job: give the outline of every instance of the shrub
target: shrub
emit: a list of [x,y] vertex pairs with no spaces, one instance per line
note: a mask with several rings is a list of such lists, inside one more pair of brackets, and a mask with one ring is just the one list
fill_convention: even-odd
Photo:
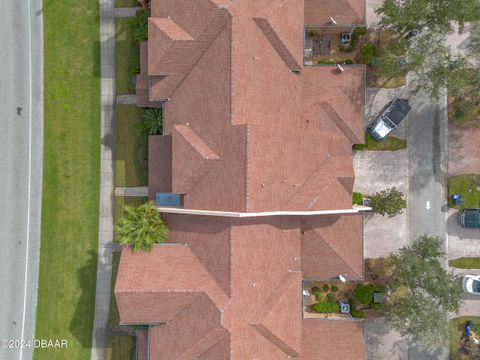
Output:
[[129,25],[133,31],[133,35],[135,42],[139,43],[148,39],[148,20],[149,14],[147,10],[141,10],[136,12],[134,17],[129,20]]
[[323,301],[321,302],[315,303],[312,307],[312,311],[319,313],[330,313],[339,312],[340,308],[338,304],[334,302]]
[[312,293],[315,294],[322,291],[321,290],[319,287],[312,287],[311,290]]
[[338,287],[334,285],[333,284],[330,288],[331,291],[333,292],[337,292],[338,291]]
[[346,59],[344,62],[344,64],[349,65],[354,64],[354,63],[352,59]]
[[328,284],[324,284],[322,288],[323,290],[323,292],[328,292],[330,288],[329,288]]
[[363,195],[359,192],[353,192],[352,195],[352,200],[353,204],[360,205],[362,205],[363,201]]
[[355,288],[355,297],[357,301],[361,304],[366,305],[368,305],[373,302],[373,296],[374,290],[372,285],[370,284],[358,284]]
[[361,36],[366,34],[367,32],[367,28],[365,27],[356,27],[353,31],[353,35]]
[[375,44],[371,43],[367,43],[362,46],[360,50],[360,56],[363,63],[372,66],[376,64],[379,53],[378,47]]
[[336,64],[337,63],[333,60],[321,59],[317,61],[317,64],[326,65]]
[[159,109],[147,109],[143,111],[141,123],[139,125],[141,134],[145,136],[154,135],[159,135],[162,133],[163,125],[163,120],[162,109],[158,108]]
[[327,301],[330,302],[335,302],[334,294],[332,293],[328,293],[327,296]]
[[365,318],[366,314],[366,312],[362,310],[352,310],[351,313],[352,316],[356,318]]
[[372,309],[374,310],[378,310],[382,309],[383,305],[382,303],[373,303],[371,306]]
[[378,293],[383,293],[385,290],[385,286],[382,284],[372,284],[373,290],[373,292]]
[[377,193],[370,197],[372,211],[383,216],[386,215],[392,217],[398,214],[401,214],[404,208],[406,208],[406,201],[402,192],[398,191],[395,187],[393,187]]

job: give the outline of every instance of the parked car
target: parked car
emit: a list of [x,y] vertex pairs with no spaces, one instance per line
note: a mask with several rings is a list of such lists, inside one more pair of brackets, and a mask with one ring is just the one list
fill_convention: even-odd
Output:
[[465,275],[463,278],[462,283],[463,289],[465,293],[476,295],[480,295],[480,276],[476,275]]
[[374,122],[369,125],[367,129],[373,138],[378,141],[383,141],[401,122],[407,115],[411,108],[409,104],[407,99],[398,99],[398,98],[391,101],[383,108],[381,113],[377,117]]
[[472,208],[468,209],[462,209],[458,214],[458,220],[459,224],[465,228],[480,228],[480,208]]

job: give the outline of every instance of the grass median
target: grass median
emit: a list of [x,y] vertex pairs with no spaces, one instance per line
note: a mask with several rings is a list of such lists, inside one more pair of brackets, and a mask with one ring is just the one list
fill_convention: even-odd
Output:
[[66,0],[43,7],[44,21],[44,161],[40,265],[36,327],[36,339],[67,339],[68,349],[35,349],[34,360],[89,359],[91,354],[95,293],[99,210],[100,144],[100,74],[99,31],[99,4],[97,0],[80,1]]

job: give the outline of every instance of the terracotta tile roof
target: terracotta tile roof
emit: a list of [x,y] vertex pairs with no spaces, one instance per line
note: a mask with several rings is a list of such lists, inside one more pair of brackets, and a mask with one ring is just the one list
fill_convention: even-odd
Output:
[[140,53],[140,73],[136,77],[136,92],[137,106],[142,107],[146,107],[157,108],[161,107],[162,103],[160,102],[150,101],[149,95],[150,93],[150,84],[148,72],[148,45],[146,41],[140,43],[139,49]]
[[[173,191],[188,194],[184,199],[184,206],[188,208],[235,211],[316,210],[351,207],[350,188],[345,188],[344,178],[352,178],[351,144],[363,141],[364,87],[364,67],[348,67],[343,74],[330,67],[303,67],[303,33],[304,8],[302,0],[247,0],[228,2],[199,1],[194,8],[187,0],[173,1],[153,1],[151,24],[158,23],[157,17],[169,26],[169,32],[179,33],[179,43],[193,42],[192,48],[172,48],[172,36],[165,36],[155,27],[149,39],[149,73],[163,76],[151,76],[150,96],[155,100],[169,99],[165,104],[165,135],[176,134],[178,125],[195,133],[196,144],[204,144],[210,153],[218,156],[218,161],[205,161],[194,156],[195,148],[180,141],[173,143]],[[329,157],[337,165],[326,168]],[[170,29],[172,21],[176,23],[175,31]],[[188,33],[194,40],[185,40]]]
[[331,24],[330,16],[334,18],[338,25],[364,25],[366,20],[366,0],[305,0],[305,25],[327,25]]
[[338,320],[322,320],[306,319],[302,321],[302,353],[298,360],[333,360],[346,359],[365,360],[365,343],[363,335],[363,322],[359,321],[351,320],[342,321]]
[[[303,261],[307,262],[307,271],[336,276],[340,273],[347,274],[359,261],[354,257],[361,257],[361,247],[353,243],[359,242],[361,228],[346,229],[351,219],[346,220],[320,217],[276,217],[256,219],[207,218],[200,216],[168,215],[170,230],[169,241],[177,244],[155,246],[151,253],[132,253],[130,249],[123,249],[115,292],[122,322],[169,323],[155,328],[150,335],[150,354],[157,353],[153,359],[191,359],[199,356],[201,351],[212,355],[204,359],[286,359],[290,356],[303,356],[305,352],[302,331],[302,307],[301,290]],[[304,254],[302,247],[305,235],[311,232],[322,234],[330,243],[330,252],[313,253],[311,258]],[[329,236],[336,232],[357,237],[349,239],[350,254],[345,254],[346,246]],[[204,328],[192,329],[191,321],[210,325]],[[338,262],[333,271],[330,262]],[[187,340],[181,336],[185,331]],[[320,267],[326,265],[325,271]],[[355,337],[363,335],[354,333]]]

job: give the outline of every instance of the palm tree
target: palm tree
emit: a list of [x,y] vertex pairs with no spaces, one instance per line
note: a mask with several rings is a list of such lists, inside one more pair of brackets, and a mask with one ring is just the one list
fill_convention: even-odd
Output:
[[160,215],[153,202],[148,202],[137,207],[125,206],[125,214],[116,225],[121,245],[132,246],[134,251],[138,250],[149,251],[151,250],[153,244],[165,242],[168,234],[168,229],[166,221]]
[[163,117],[161,109],[146,109],[142,115],[141,130],[146,136],[153,135],[157,135],[161,134],[163,126]]

